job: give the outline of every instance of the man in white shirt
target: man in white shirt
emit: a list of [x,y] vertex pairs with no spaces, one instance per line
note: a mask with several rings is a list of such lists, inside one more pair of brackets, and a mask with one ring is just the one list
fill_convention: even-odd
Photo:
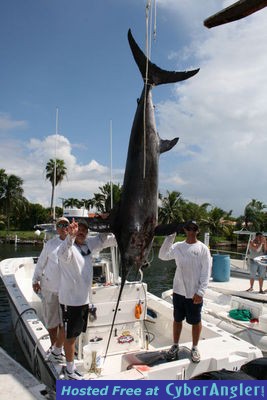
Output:
[[176,263],[176,270],[173,282],[173,300],[174,310],[173,333],[173,344],[167,353],[167,358],[171,360],[178,358],[179,346],[179,341],[182,329],[183,320],[186,319],[187,323],[192,324],[192,344],[191,357],[193,362],[200,362],[200,354],[198,350],[198,344],[202,328],[201,319],[201,311],[203,303],[203,297],[209,281],[211,270],[212,261],[210,252],[207,246],[197,239],[197,235],[199,232],[199,227],[195,221],[189,220],[184,226],[184,231],[186,235],[186,241],[173,243],[177,234],[175,233],[166,237],[159,251],[159,258],[163,260],[169,260],[174,259]]
[[60,272],[58,264],[58,257],[57,252],[60,245],[65,239],[67,235],[69,222],[67,218],[63,217],[59,217],[56,223],[56,227],[58,236],[49,240],[45,245],[38,259],[32,281],[33,290],[37,293],[42,293],[42,298],[43,312],[45,324],[50,336],[51,344],[51,350],[47,357],[51,361],[61,362],[64,361],[63,347],[64,339],[64,332],[61,311],[58,298],[58,293],[60,277]]
[[88,226],[85,220],[82,220],[77,223],[73,220],[68,229],[68,235],[60,247],[58,253],[61,276],[59,291],[59,301],[62,309],[65,334],[65,340],[64,344],[66,359],[65,379],[80,380],[84,378],[75,367],[74,361],[75,347],[75,343],[76,339],[81,333],[86,331],[93,275],[92,253],[100,251],[104,248],[116,245],[116,238],[111,234],[101,233],[95,236],[87,237],[88,231]]

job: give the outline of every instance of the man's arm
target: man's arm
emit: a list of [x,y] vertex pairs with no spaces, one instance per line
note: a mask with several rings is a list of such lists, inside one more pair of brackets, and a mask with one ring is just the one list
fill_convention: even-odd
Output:
[[69,225],[68,228],[68,234],[64,241],[63,241],[59,247],[58,252],[58,259],[66,263],[70,263],[71,260],[73,255],[72,248],[75,241],[76,235],[78,231],[78,223],[73,220]]
[[40,283],[45,266],[47,262],[47,244],[45,244],[43,249],[39,257],[37,262],[32,280],[32,286],[35,293],[38,293],[41,288]]
[[117,246],[117,244],[115,236],[111,233],[101,233],[93,237],[91,237],[87,238],[87,241],[89,249],[93,252],[95,251],[99,251],[103,249],[108,247],[112,247]]
[[166,237],[159,251],[158,257],[162,260],[168,260],[173,259],[172,250],[172,246],[176,236],[176,233],[174,233]]

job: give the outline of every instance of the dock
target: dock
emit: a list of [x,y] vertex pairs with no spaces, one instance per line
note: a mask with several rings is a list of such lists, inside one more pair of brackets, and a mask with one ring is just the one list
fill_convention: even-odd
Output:
[[45,385],[41,384],[33,375],[12,358],[0,347],[0,396],[1,400],[19,399],[22,400],[41,400],[48,399]]

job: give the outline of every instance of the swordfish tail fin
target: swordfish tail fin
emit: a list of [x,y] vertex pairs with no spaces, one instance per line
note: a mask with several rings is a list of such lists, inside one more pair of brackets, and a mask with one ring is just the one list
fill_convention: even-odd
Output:
[[[147,84],[154,85],[154,86],[162,84],[173,83],[185,80],[193,76],[198,73],[199,69],[188,71],[167,71],[160,68],[155,64],[148,60],[148,80]],[[146,56],[139,47],[136,42],[132,35],[131,30],[128,30],[128,40],[135,60],[137,64],[143,78],[145,83],[146,76],[147,58]]]

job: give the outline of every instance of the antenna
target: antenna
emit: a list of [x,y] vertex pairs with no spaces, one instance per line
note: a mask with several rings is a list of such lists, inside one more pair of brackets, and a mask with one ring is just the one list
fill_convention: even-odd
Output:
[[111,204],[110,205],[112,210],[113,206],[113,178],[112,171],[113,167],[112,162],[113,162],[112,155],[112,124],[112,120],[110,120],[110,191],[111,201],[110,199]]
[[56,181],[57,167],[56,163],[57,157],[57,144],[58,126],[58,106],[56,109],[56,132],[55,137],[56,135],[55,142],[55,150],[54,167],[54,177],[53,184],[54,188],[53,205],[53,221],[57,220],[56,219],[56,214],[55,210],[56,208],[55,203],[56,193]]

